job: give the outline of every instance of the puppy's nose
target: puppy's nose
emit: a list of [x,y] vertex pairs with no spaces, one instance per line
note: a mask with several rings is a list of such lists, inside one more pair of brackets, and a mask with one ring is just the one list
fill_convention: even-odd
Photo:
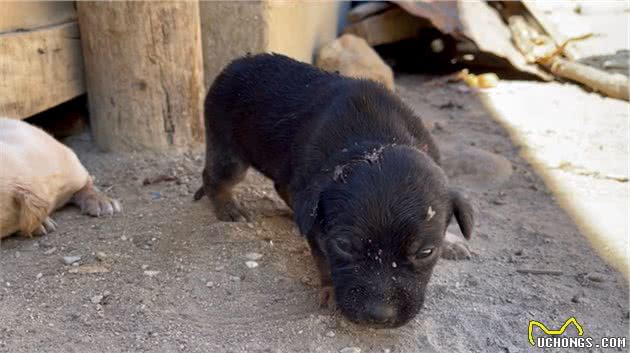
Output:
[[366,311],[367,316],[371,321],[376,323],[383,324],[391,323],[395,322],[397,313],[395,307],[391,305],[383,303],[375,303],[367,306]]

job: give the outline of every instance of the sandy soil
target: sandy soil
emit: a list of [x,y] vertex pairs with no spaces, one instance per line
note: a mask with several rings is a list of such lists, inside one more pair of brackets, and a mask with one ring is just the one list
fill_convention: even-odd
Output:
[[[440,260],[428,290],[426,306],[414,322],[394,330],[374,330],[350,324],[341,317],[317,306],[317,285],[314,266],[290,218],[290,213],[276,195],[270,182],[252,172],[238,190],[238,196],[255,218],[252,223],[217,223],[206,199],[193,204],[192,193],[200,184],[202,153],[117,155],[100,153],[85,133],[67,140],[96,178],[98,186],[122,200],[125,213],[105,220],[83,216],[74,208],[65,208],[53,216],[60,225],[56,233],[36,239],[12,238],[3,241],[0,251],[0,352],[340,352],[475,352],[507,352],[536,351],[527,343],[528,320],[538,320],[555,329],[572,315],[582,324],[586,337],[627,336],[629,324],[628,285],[620,274],[601,261],[534,171],[519,155],[519,151],[473,93],[441,81],[425,84],[422,77],[404,76],[398,80],[400,95],[423,117],[431,121],[436,138],[444,148],[448,173],[474,200],[478,213],[478,226],[470,244],[474,257],[463,261]],[[173,173],[179,180],[142,186],[144,178]],[[251,252],[262,254],[255,269],[245,265]],[[556,275],[526,274],[523,269],[556,270]],[[63,264],[63,256],[81,256],[77,266]]]

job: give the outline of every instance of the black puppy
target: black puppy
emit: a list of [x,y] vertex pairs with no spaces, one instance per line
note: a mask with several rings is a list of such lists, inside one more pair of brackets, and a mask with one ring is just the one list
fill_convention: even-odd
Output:
[[225,68],[212,85],[205,102],[206,144],[206,165],[203,171],[203,187],[195,193],[195,200],[208,195],[220,220],[235,221],[243,219],[246,215],[233,198],[232,189],[242,179],[248,167],[252,166],[274,181],[277,192],[292,209],[301,233],[306,236],[319,269],[323,287],[334,291],[337,306],[345,316],[354,321],[378,327],[394,327],[406,323],[418,313],[423,303],[425,289],[440,253],[447,226],[454,214],[465,237],[469,239],[473,226],[473,211],[467,200],[449,188],[446,177],[439,165],[439,151],[420,119],[396,97],[376,82],[348,78],[325,72],[281,55],[262,54],[237,59]]

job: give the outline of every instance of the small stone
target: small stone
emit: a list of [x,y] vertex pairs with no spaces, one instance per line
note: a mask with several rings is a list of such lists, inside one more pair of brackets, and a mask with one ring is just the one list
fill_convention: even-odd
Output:
[[575,303],[579,303],[583,302],[583,295],[578,293],[579,294],[576,294],[571,298],[571,302]]
[[328,337],[332,338],[335,337],[335,333],[333,331],[329,331],[325,333],[325,336]]
[[361,349],[357,347],[347,347],[340,350],[340,353],[360,353],[361,351]]
[[97,252],[96,255],[96,259],[99,261],[105,261],[107,258],[108,257],[106,253],[102,252]]
[[601,283],[606,281],[606,276],[603,275],[595,272],[594,272],[586,275],[585,278],[593,282],[597,282]]
[[249,252],[251,253],[247,253],[245,256],[248,260],[257,261],[255,260],[260,260],[263,256],[262,254],[254,252]]
[[46,255],[50,255],[54,253],[57,249],[56,247],[53,247],[43,252]]
[[240,280],[242,279],[238,276],[231,276],[229,277],[231,281],[236,282],[242,281]]
[[64,264],[68,265],[72,265],[72,264],[77,262],[81,260],[81,256],[64,256],[62,260]]
[[153,277],[160,273],[160,271],[150,270],[146,270],[145,272],[144,270],[144,275],[151,277]]
[[246,261],[246,263],[245,263],[248,268],[253,269],[258,267],[259,266],[258,262],[254,261]]
[[206,283],[206,287],[210,288],[214,287],[215,283],[214,285],[214,282],[210,281]]
[[36,276],[36,279],[39,279],[43,277],[43,274],[42,273],[38,273]]
[[94,295],[96,296],[91,297],[90,301],[94,304],[100,304],[104,297],[103,295]]
[[144,263],[141,267],[142,270],[146,270],[148,267],[149,266],[145,264]]
[[312,278],[308,276],[305,276],[301,277],[301,282],[306,285],[312,285],[314,284]]
[[127,240],[127,237],[124,235],[120,237],[120,240],[125,241]]

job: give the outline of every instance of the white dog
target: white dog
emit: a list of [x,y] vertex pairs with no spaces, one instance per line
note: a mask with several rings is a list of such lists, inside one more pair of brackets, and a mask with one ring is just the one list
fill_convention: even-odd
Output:
[[55,210],[70,202],[78,206],[85,213],[93,216],[110,215],[122,211],[119,202],[104,195],[93,185],[92,179],[73,151],[40,129],[22,121],[4,118],[0,118],[0,239],[15,233],[27,236],[41,235],[56,229],[56,223],[48,216]]

